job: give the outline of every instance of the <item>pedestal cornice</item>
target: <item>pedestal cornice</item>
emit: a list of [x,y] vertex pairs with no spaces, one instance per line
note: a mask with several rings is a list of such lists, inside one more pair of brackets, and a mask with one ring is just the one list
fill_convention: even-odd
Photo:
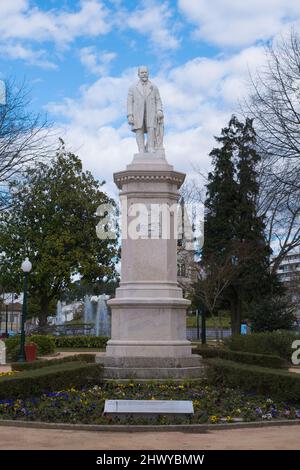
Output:
[[120,172],[114,173],[114,181],[118,188],[122,189],[123,185],[132,182],[164,182],[174,184],[179,189],[183,183],[185,178],[185,174],[180,172],[167,170],[166,171],[160,170],[143,170],[142,168],[135,170],[125,170]]

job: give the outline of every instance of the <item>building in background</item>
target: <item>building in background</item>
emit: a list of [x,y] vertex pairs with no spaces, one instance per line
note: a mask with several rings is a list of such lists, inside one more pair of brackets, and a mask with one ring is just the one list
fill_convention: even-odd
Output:
[[10,194],[8,185],[6,184],[1,184],[0,182],[0,207],[8,202],[10,198]]
[[295,303],[297,307],[296,316],[297,314],[298,321],[300,321],[300,250],[298,253],[296,252],[286,255],[280,264],[277,272],[279,279],[285,286],[288,290],[291,295],[292,299]]
[[21,318],[22,312],[23,296],[22,294],[19,296],[13,293],[6,293],[1,297],[0,308],[0,330],[1,334],[6,333],[6,329],[9,334],[15,334],[19,332],[21,328]]

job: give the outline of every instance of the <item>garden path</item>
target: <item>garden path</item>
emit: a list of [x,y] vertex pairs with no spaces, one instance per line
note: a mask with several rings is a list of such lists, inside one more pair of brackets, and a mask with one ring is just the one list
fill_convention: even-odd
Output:
[[114,432],[104,432],[86,431],[34,429],[17,427],[0,426],[0,449],[13,450],[19,449],[38,450],[54,450],[58,449],[73,450],[124,450],[128,449],[141,450],[217,450],[299,450],[300,432],[300,425],[283,426],[226,430],[215,430],[203,433],[161,432],[140,432],[136,433]]

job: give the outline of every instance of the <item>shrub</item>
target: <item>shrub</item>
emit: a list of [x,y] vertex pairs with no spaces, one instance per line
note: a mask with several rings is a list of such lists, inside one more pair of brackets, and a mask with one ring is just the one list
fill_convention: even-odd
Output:
[[105,348],[106,344],[109,339],[108,337],[86,336],[57,336],[53,337],[55,344],[56,348]]
[[0,377],[0,399],[6,399],[34,397],[39,396],[47,392],[55,391],[72,388],[78,388],[95,385],[100,385],[103,381],[103,366],[100,364],[88,364],[75,361],[70,363],[21,372],[14,376],[6,377]]
[[235,335],[230,338],[226,338],[225,343],[230,350],[247,352],[251,353],[270,354],[277,355],[291,362],[291,358],[293,351],[292,346],[292,342],[300,336],[297,333],[289,331],[276,331],[274,332],[255,333],[248,335]]
[[[48,335],[33,335],[25,337],[26,343],[35,343],[37,346],[37,355],[45,355],[53,353],[55,350],[55,344],[52,336]],[[10,338],[5,339],[5,343],[7,350],[7,356],[9,361],[13,362],[17,360],[19,355],[20,347],[20,334]]]
[[215,384],[217,383],[229,387],[238,387],[244,391],[267,395],[278,398],[282,401],[289,401],[299,403],[300,393],[300,375],[298,374],[282,370],[278,370],[256,366],[241,364],[217,358],[218,359],[207,359],[206,362],[209,366],[207,373],[210,381]]
[[37,353],[40,357],[41,356],[54,353],[55,349],[55,343],[52,336],[48,335],[32,335],[26,337],[26,342],[29,343],[35,343],[37,346]]
[[251,325],[254,332],[259,332],[281,330],[288,330],[292,329],[296,322],[295,307],[287,298],[275,296],[277,297],[270,297],[260,298],[250,304],[248,308],[248,316],[251,321]]
[[87,363],[95,363],[95,359],[96,355],[94,354],[79,354],[77,355],[69,356],[62,358],[47,360],[39,360],[32,362],[19,363],[17,362],[11,364],[12,370],[20,371],[27,370],[32,370],[45,367],[51,367],[60,364],[64,364],[64,363],[77,361]]
[[282,358],[278,356],[262,354],[242,352],[240,351],[232,351],[224,349],[216,348],[200,348],[196,351],[204,358],[211,358],[218,357],[223,359],[230,360],[236,362],[273,368],[283,368],[287,366],[287,362]]
[[15,335],[17,336],[6,338],[5,340],[7,359],[8,362],[17,361],[20,350],[20,335]]

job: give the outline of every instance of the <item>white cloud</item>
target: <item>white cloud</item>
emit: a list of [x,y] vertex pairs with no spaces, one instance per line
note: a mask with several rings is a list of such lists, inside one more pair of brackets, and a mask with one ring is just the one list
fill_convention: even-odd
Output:
[[229,46],[236,47],[249,45],[254,43],[258,40],[264,40],[272,37],[278,33],[282,28],[284,24],[294,21],[299,21],[300,17],[300,4],[299,0],[252,0],[250,1],[238,0],[198,0],[178,0],[179,7],[190,22],[196,25],[196,37],[221,46]]
[[69,12],[63,9],[42,10],[35,6],[27,0],[5,0],[0,2],[0,35],[1,41],[12,39],[20,39],[34,41],[53,41],[63,46],[68,44],[78,37],[83,36],[97,36],[105,34],[109,32],[111,26],[108,20],[108,11],[104,5],[100,0],[81,0],[79,10],[75,12]]
[[172,13],[168,2],[157,2],[152,0],[142,1],[143,6],[136,9],[135,11],[127,13],[126,25],[139,33],[143,35],[149,35],[151,43],[159,50],[169,50],[176,49],[180,43],[173,30],[172,23]]
[[36,65],[42,68],[47,69],[55,69],[58,67],[53,63],[46,59],[46,50],[33,50],[28,47],[24,47],[21,43],[9,43],[2,46],[0,43],[0,55],[16,60],[20,59],[25,61],[29,64]]
[[87,70],[92,73],[98,75],[106,75],[109,71],[111,62],[117,57],[117,54],[113,52],[101,51],[97,51],[93,45],[89,47],[85,47],[80,50],[80,60]]
[[[221,56],[209,59],[199,57],[156,77],[152,81],[158,85],[164,106],[166,130],[165,145],[168,160],[179,170],[192,174],[194,166],[200,166],[204,172],[209,168],[209,152],[215,144],[214,138],[228,122],[232,113],[237,110],[237,99],[246,94],[245,81],[249,71],[263,60],[263,49],[259,47],[251,47],[229,57]],[[137,79],[135,69],[128,69],[119,77],[108,76],[100,77],[90,86],[82,86],[80,99],[66,99],[62,102],[49,104],[48,109],[60,119],[69,121],[65,126],[66,140],[78,152],[87,168],[100,178],[105,178],[109,183],[108,189],[113,194],[114,189],[112,174],[123,169],[131,161],[133,154],[137,151],[134,136],[130,131],[126,121],[126,99],[129,85]]]
[[126,115],[125,106],[128,87],[132,81],[134,81],[135,70],[129,70],[119,77],[102,77],[97,80],[89,87],[82,87],[81,92],[81,98],[78,100],[66,98],[62,103],[51,103],[47,106],[49,111],[57,115],[63,116],[71,121],[73,124],[82,128],[98,130],[100,127],[110,125]]

